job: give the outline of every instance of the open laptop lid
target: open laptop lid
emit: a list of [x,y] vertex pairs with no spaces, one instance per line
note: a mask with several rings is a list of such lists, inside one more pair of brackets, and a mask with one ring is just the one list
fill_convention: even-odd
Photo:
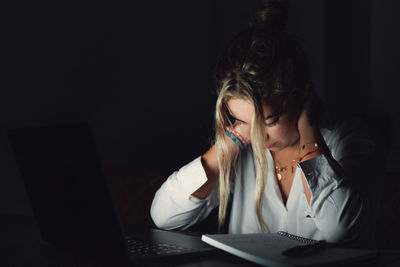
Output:
[[29,197],[37,224],[42,236],[43,240],[55,245],[74,249],[78,248],[87,249],[99,252],[104,249],[110,254],[124,252],[122,233],[111,195],[98,158],[90,127],[85,124],[69,124],[49,126],[12,129],[7,132]]

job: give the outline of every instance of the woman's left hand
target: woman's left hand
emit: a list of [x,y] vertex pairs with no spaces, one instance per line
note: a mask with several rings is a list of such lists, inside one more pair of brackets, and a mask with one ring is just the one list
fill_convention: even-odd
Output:
[[298,130],[300,135],[300,139],[305,139],[305,136],[314,133],[318,129],[314,129],[317,128],[311,124],[309,116],[310,110],[310,100],[303,104],[303,107],[300,114],[298,118],[297,127]]
[[301,136],[307,135],[312,133],[310,132],[319,133],[321,117],[322,113],[322,104],[317,94],[312,90],[313,84],[307,84],[305,90],[303,94],[303,102],[299,117],[298,116],[297,128],[300,134],[300,138]]
[[[316,147],[311,145],[303,148],[304,145],[316,143],[322,150],[325,146],[325,143],[321,134],[319,126],[319,118],[321,111],[317,108],[318,102],[317,96],[311,96],[308,100],[306,99],[299,116],[297,123],[297,127],[300,137],[300,151],[300,156],[304,155]],[[314,153],[303,160],[309,159],[320,154],[321,153]]]
[[[300,113],[299,117],[297,121],[297,130],[299,131],[300,137],[300,141],[302,140],[313,139],[314,134],[319,130],[318,128],[313,125],[312,124],[310,120],[310,108],[311,102],[309,99],[307,102],[303,104],[303,107]],[[301,145],[305,142],[300,142]]]

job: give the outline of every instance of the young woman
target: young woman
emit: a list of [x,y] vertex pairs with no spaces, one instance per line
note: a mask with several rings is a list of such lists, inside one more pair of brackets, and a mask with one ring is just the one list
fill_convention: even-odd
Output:
[[[218,97],[216,105],[216,131],[215,144],[203,155],[171,175],[156,193],[151,210],[151,216],[158,227],[166,229],[185,229],[206,218],[214,207],[219,206],[219,225],[222,226],[225,220],[229,219],[229,233],[274,232],[282,230],[303,237],[333,242],[351,240],[357,236],[363,212],[364,201],[353,189],[331,150],[338,147],[339,138],[328,138],[330,131],[320,129],[321,106],[319,99],[312,89],[305,56],[297,40],[284,32],[287,15],[287,1],[262,1],[262,9],[257,13],[254,25],[234,38],[225,49],[217,64],[216,75]],[[230,197],[232,201],[230,217],[226,216]]]

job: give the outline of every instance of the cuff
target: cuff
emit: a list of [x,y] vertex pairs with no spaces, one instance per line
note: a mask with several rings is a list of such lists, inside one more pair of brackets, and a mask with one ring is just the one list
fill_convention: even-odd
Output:
[[344,172],[342,168],[331,155],[320,154],[321,155],[303,162],[301,162],[297,165],[301,168],[308,183],[310,190],[313,194],[323,188],[328,184],[334,182],[338,182],[344,176]]

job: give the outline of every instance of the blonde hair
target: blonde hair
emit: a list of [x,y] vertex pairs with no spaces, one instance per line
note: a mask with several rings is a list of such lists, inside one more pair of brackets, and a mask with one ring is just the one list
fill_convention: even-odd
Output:
[[266,180],[266,175],[267,165],[265,151],[265,136],[264,119],[263,119],[261,102],[252,94],[252,90],[250,85],[243,81],[241,86],[232,87],[229,78],[223,84],[219,93],[216,105],[216,136],[215,140],[219,169],[219,204],[218,223],[220,231],[226,218],[226,210],[228,205],[230,193],[231,178],[234,171],[234,167],[235,159],[232,159],[232,153],[229,149],[226,140],[225,128],[228,118],[225,105],[230,98],[240,98],[245,100],[254,105],[255,109],[251,124],[251,144],[255,160],[257,159],[255,164],[256,170],[256,180],[255,203],[257,217],[262,229],[269,231],[268,227],[262,216],[261,208]]
[[220,230],[226,218],[226,211],[229,201],[231,180],[234,173],[235,160],[229,150],[225,140],[225,127],[228,121],[225,106],[228,100],[233,97],[244,99],[253,105],[255,110],[251,125],[251,146],[255,162],[256,177],[255,206],[258,222],[263,230],[268,231],[268,226],[262,215],[262,208],[263,197],[266,181],[267,166],[266,155],[266,135],[262,107],[262,101],[266,102],[275,114],[297,114],[305,98],[304,90],[305,86],[310,80],[307,60],[303,50],[297,39],[284,32],[287,16],[287,0],[261,0],[261,9],[256,13],[254,25],[237,35],[225,48],[218,60],[216,68],[216,84],[218,96],[216,107],[216,117],[215,124],[216,134],[215,139],[219,168],[219,212],[218,221]]

